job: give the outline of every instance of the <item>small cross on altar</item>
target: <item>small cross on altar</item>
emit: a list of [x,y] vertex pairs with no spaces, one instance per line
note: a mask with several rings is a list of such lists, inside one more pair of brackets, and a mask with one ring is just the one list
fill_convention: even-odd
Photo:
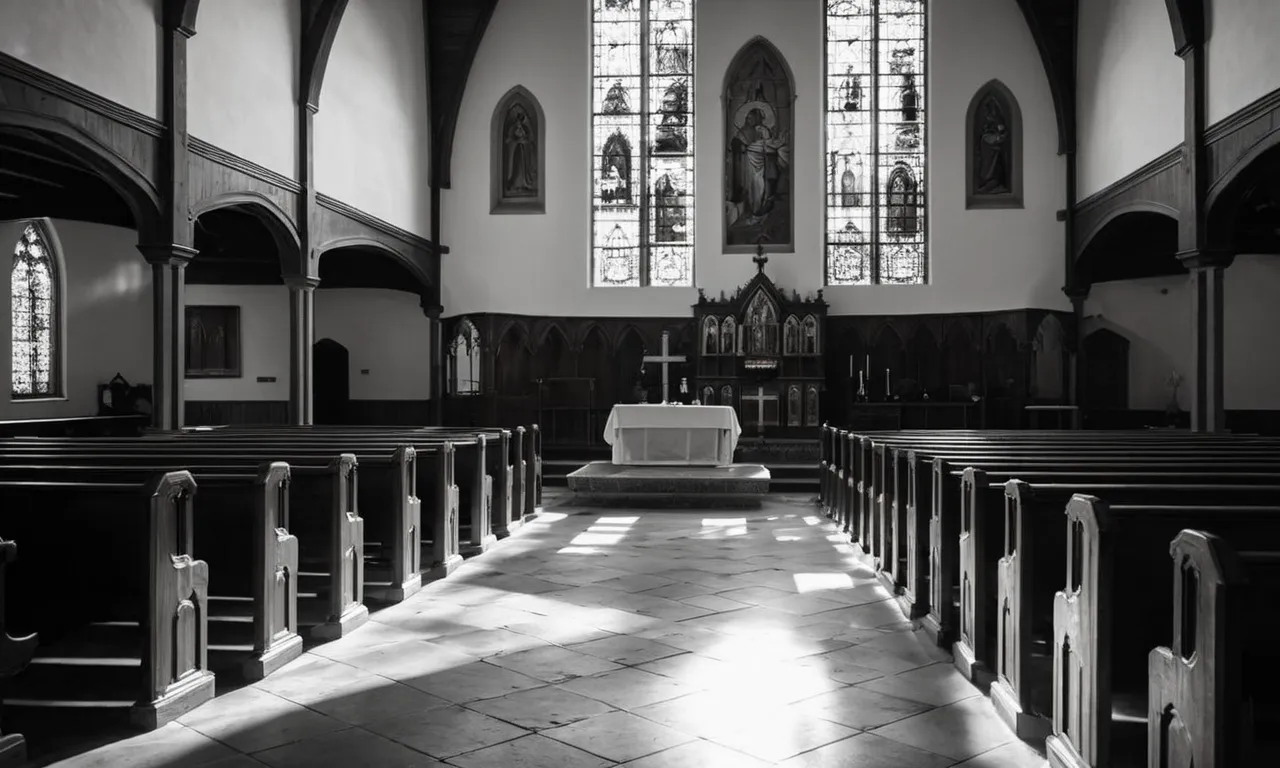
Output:
[[759,433],[763,434],[764,429],[764,407],[766,402],[770,401],[777,402],[778,398],[776,394],[765,394],[764,390],[762,386],[758,386],[756,395],[742,395],[743,401],[754,401],[757,403],[758,415],[757,426]]
[[752,260],[757,266],[758,272],[762,273],[765,265],[767,264],[768,258],[764,253],[762,238],[757,240],[757,253]]
[[669,363],[683,363],[688,359],[682,355],[670,355],[669,350],[669,331],[663,331],[661,339],[661,354],[654,356],[647,355],[642,358],[644,362],[660,363],[662,367],[662,403],[668,402],[669,373]]

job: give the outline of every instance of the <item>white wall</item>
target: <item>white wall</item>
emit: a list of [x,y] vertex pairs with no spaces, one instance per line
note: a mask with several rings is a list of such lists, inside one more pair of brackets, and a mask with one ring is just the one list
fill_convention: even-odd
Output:
[[[187,285],[185,295],[187,306],[220,305],[240,307],[241,351],[241,378],[206,378],[186,379],[184,391],[186,400],[209,401],[289,400],[290,383],[290,326],[288,289],[283,286],[265,286]],[[276,378],[276,382],[256,382],[259,376]]]
[[330,338],[348,348],[350,370],[349,395],[352,400],[424,400],[430,397],[430,327],[417,294],[384,289],[333,289],[316,291],[315,340]]
[[[343,344],[350,351],[350,398],[354,400],[421,400],[429,398],[429,327],[417,294],[388,290],[360,289],[328,289],[315,292],[315,340],[330,338]],[[248,286],[192,285],[186,289],[187,305],[228,305],[241,307],[242,377],[231,379],[186,379],[185,398],[199,401],[288,400],[290,387],[290,339],[289,292],[285,286]],[[276,377],[276,382],[256,382],[258,376]]]
[[[132,384],[152,383],[151,284],[150,269],[136,247],[138,234],[133,230],[57,219],[48,224],[55,249],[61,254],[60,269],[65,288],[63,315],[63,397],[30,401],[13,401],[6,395],[0,397],[0,419],[50,418],[95,415],[97,411],[97,384],[108,382],[118,371]],[[0,307],[0,360],[12,360],[11,299],[6,280]],[[0,246],[9,254],[22,233],[26,222],[4,222],[0,224]],[[0,381],[5,393],[12,392],[12,367],[5,365]]]
[[160,0],[0,0],[0,50],[54,75],[151,117],[160,116],[159,90],[160,64]]
[[[346,9],[331,51],[315,123],[315,169],[317,190],[421,236],[430,235],[430,126],[428,115],[423,0],[352,0]],[[515,5],[542,6],[526,1]]]
[[[1165,380],[1176,369],[1186,380],[1179,392],[1181,406],[1189,411],[1191,394],[1189,380],[1193,374],[1192,305],[1189,277],[1175,276],[1094,285],[1085,304],[1084,335],[1103,325],[1130,339],[1130,407],[1137,409],[1164,409],[1170,396]],[[1273,298],[1280,292],[1280,258],[1248,255],[1239,257],[1227,271],[1224,286],[1225,301],[1224,396],[1226,409],[1265,410],[1280,408],[1280,361],[1273,355],[1258,352],[1275,347],[1275,329],[1280,323],[1280,313]]]
[[300,46],[300,0],[218,0],[201,4],[197,22],[197,33],[188,44],[188,130],[192,135],[291,178],[297,176],[297,101]]
[[[698,293],[692,288],[589,289],[590,167],[590,3],[580,0],[499,3],[468,78],[453,149],[453,188],[442,193],[442,239],[452,248],[443,263],[444,306],[447,313],[490,311],[551,315],[687,316]],[[1062,228],[1053,215],[1063,205],[1063,161],[1056,156],[1056,129],[1047,80],[1031,37],[1016,5],[1006,0],[931,3],[929,216],[932,247],[932,285],[920,287],[844,287],[825,290],[834,314],[980,311],[1027,307],[1066,308],[1062,294]],[[745,283],[755,271],[749,255],[722,253],[721,187],[723,152],[721,89],[725,68],[740,47],[757,34],[769,38],[787,60],[796,79],[794,176],[796,253],[771,255],[767,271],[780,284],[806,293],[823,287],[823,0],[698,0],[695,98],[696,208],[696,282],[712,296]],[[1001,78],[1019,99],[1024,121],[1026,210],[964,212],[964,116],[974,91],[992,78]],[[498,99],[517,83],[525,86],[540,100],[547,118],[546,215],[489,215],[489,122]],[[1002,45],[974,47],[977,33]]]
[[1206,4],[1209,17],[1209,38],[1206,46],[1207,102],[1208,118],[1211,123],[1220,120],[1280,86],[1280,3],[1275,0],[1213,0]]
[[1077,88],[1078,199],[1082,199],[1132,172],[1181,143],[1183,137],[1184,93],[1184,64],[1174,53],[1172,32],[1165,4],[1159,0],[1080,0],[1078,27]]

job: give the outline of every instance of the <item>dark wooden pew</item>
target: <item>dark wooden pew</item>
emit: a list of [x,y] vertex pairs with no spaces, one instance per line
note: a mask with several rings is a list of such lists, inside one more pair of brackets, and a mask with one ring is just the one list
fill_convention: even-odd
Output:
[[[297,538],[288,532],[290,468],[287,463],[277,462],[256,467],[218,466],[187,467],[200,488],[200,502],[193,513],[192,556],[211,565],[208,607],[210,669],[217,673],[233,668],[249,681],[260,680],[302,654],[303,642],[298,632],[298,589],[299,555]],[[12,464],[0,460],[0,480],[51,482],[105,482],[139,484],[176,468],[171,465],[140,466],[74,463]]]
[[[15,638],[8,633],[6,603],[6,567],[17,560],[17,542],[0,538],[0,685],[7,685],[6,681],[25,669],[37,649],[39,639],[37,634],[33,633]],[[22,734],[12,733],[6,734],[0,729],[0,765],[9,766],[25,765],[27,760],[25,739]]]
[[1068,553],[1065,586],[1054,598],[1053,663],[1053,725],[1045,746],[1052,766],[1089,766],[1093,768],[1128,763],[1141,764],[1146,758],[1149,680],[1147,661],[1151,648],[1168,644],[1173,620],[1172,604],[1167,598],[1175,586],[1168,563],[1169,542],[1184,528],[1204,529],[1219,536],[1232,547],[1244,548],[1257,541],[1276,541],[1280,536],[1280,506],[1111,505],[1093,496],[1076,495],[1066,507]]
[[236,467],[254,471],[262,464],[280,460],[290,467],[288,528],[299,544],[298,599],[298,624],[307,628],[309,636],[322,640],[338,638],[365,624],[370,616],[364,602],[364,521],[357,507],[357,463],[355,455],[321,451],[287,453],[273,449],[208,452],[193,446],[150,444],[134,440],[118,446],[97,441],[68,445],[61,449],[42,443],[34,448],[20,447],[13,441],[0,442],[5,463],[111,464],[117,466],[182,466],[196,469]]
[[956,666],[969,677],[991,680],[991,697],[998,712],[1022,739],[1042,738],[1048,734],[1052,684],[1047,651],[1052,632],[1053,598],[1065,569],[1066,544],[1061,512],[1076,493],[1103,495],[1115,501],[1153,504],[1280,505],[1280,474],[1259,473],[1255,475],[1105,472],[1064,477],[1022,475],[1030,480],[993,480],[981,470],[965,469],[960,540],[960,600],[957,639],[952,649]]
[[1280,689],[1280,669],[1275,662],[1275,641],[1280,629],[1280,541],[1259,541],[1249,545],[1251,551],[1237,551],[1217,536],[1196,530],[1183,530],[1169,547],[1173,562],[1173,643],[1153,650],[1148,658],[1147,752],[1149,764],[1165,768],[1194,765],[1198,768],[1280,765],[1280,713],[1275,692]]
[[[207,565],[191,556],[192,509],[198,487],[189,472],[166,472],[144,484],[80,482],[0,481],[0,508],[5,509],[5,525],[22,544],[25,556],[9,567],[8,620],[17,627],[37,627],[47,645],[11,683],[6,704],[10,708],[95,703],[127,716],[137,726],[154,730],[214,696],[214,677],[207,666]],[[80,655],[71,680],[57,675],[59,665],[44,662]],[[114,657],[110,666],[92,663],[104,654]]]

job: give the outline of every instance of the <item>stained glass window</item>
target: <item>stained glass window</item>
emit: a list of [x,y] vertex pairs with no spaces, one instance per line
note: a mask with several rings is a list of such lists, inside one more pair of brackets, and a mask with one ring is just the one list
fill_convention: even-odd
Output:
[[693,196],[694,0],[593,0],[593,183],[592,284],[596,286],[689,286],[693,284]]
[[826,31],[826,283],[831,285],[920,284],[928,281],[928,266],[925,218],[925,98],[926,0],[827,0]]
[[56,385],[58,276],[48,240],[37,223],[28,223],[15,248],[11,274],[12,324],[12,395],[17,398],[28,397],[46,397],[58,394]]

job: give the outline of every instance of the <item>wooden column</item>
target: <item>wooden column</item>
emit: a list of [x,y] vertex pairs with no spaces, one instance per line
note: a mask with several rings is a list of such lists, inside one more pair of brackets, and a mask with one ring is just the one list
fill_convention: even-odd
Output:
[[165,430],[180,429],[184,422],[185,340],[185,266],[196,253],[195,249],[171,244],[138,246],[152,268],[153,312],[153,427]]
[[292,277],[284,279],[290,291],[290,423],[296,425],[313,425],[313,365],[312,354],[314,342],[314,292],[319,282],[318,278]]
[[429,377],[431,422],[437,426],[443,423],[443,401],[445,393],[442,372],[443,345],[441,315],[442,307],[424,297],[421,306],[429,322],[428,342],[429,346]]
[[1224,316],[1223,311],[1223,279],[1233,256],[1210,244],[1207,223],[1208,153],[1205,145],[1206,117],[1206,97],[1204,15],[1204,0],[1167,0],[1176,53],[1184,62],[1184,140],[1181,161],[1182,171],[1178,228],[1178,258],[1191,271],[1193,372],[1190,381],[1192,396],[1192,430],[1198,432],[1218,432],[1224,430],[1223,369]]

